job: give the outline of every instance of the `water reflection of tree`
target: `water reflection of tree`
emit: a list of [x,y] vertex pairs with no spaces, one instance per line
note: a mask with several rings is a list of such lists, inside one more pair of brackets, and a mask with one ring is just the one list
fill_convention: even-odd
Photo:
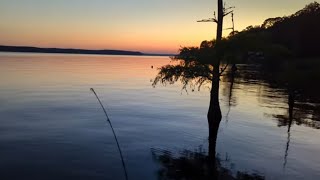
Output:
[[271,71],[268,69],[262,69],[255,66],[248,66],[241,70],[241,74],[239,78],[242,83],[253,84],[258,87],[262,86],[266,88],[260,88],[260,95],[260,96],[268,98],[262,98],[262,103],[265,104],[271,105],[270,108],[286,109],[286,112],[281,114],[275,113],[270,115],[278,122],[278,127],[287,127],[287,141],[285,147],[283,168],[286,169],[287,161],[289,155],[292,132],[291,131],[293,125],[301,125],[317,129],[320,129],[320,104],[319,88],[316,84],[313,88],[310,88],[310,84],[314,84],[315,75],[308,72],[302,72],[297,68],[289,68],[289,70],[275,71]]
[[[176,155],[169,151],[163,151],[155,149],[152,149],[152,153],[154,160],[161,164],[161,168],[157,172],[159,180],[171,179],[172,180],[202,180],[206,179],[229,180],[261,180],[266,179],[261,174],[255,173],[249,174],[251,173],[243,172],[239,171],[234,174],[231,170],[225,167],[227,163],[231,169],[233,165],[229,158],[223,159],[216,157],[215,162],[216,165],[214,170],[211,169],[211,163],[206,151],[201,148],[197,150],[193,151],[185,150]],[[216,173],[212,174],[213,170]]]
[[229,119],[229,115],[231,111],[231,108],[237,105],[237,100],[236,96],[233,95],[234,88],[236,76],[237,75],[237,71],[234,69],[230,69],[230,71],[226,71],[225,75],[221,77],[221,80],[227,84],[229,85],[227,86],[228,85],[223,86],[222,91],[223,94],[226,98],[227,96],[227,105],[228,109],[225,118],[226,116],[226,121],[227,123]]
[[287,163],[287,159],[289,155],[289,151],[291,139],[291,128],[294,122],[298,125],[303,125],[314,128],[319,129],[320,127],[319,121],[313,121],[310,112],[306,111],[308,105],[304,104],[297,105],[299,104],[296,103],[297,99],[296,97],[298,94],[298,92],[291,88],[288,88],[288,106],[287,113],[283,115],[274,114],[273,117],[277,119],[278,121],[278,127],[287,126],[287,143],[286,143],[284,159],[283,167],[285,170]]
[[[320,88],[315,81],[313,74],[303,73],[296,69],[283,71],[272,71],[264,69],[261,67],[248,65],[248,66],[241,66],[241,73],[237,77],[238,81],[243,84],[257,88],[261,97],[261,103],[268,107],[273,108],[284,109],[288,111],[283,114],[271,114],[272,117],[278,121],[278,127],[297,125],[301,125],[317,129],[320,129]],[[309,87],[313,84],[312,88]]]
[[289,105],[286,114],[274,114],[273,116],[278,122],[278,126],[280,127],[287,126],[291,126],[294,124],[293,123],[297,125],[302,125],[306,127],[310,127],[316,129],[320,129],[320,121],[319,123],[320,117],[319,119],[320,114],[319,110],[319,106],[315,105],[303,104],[295,104],[294,110],[290,104]]

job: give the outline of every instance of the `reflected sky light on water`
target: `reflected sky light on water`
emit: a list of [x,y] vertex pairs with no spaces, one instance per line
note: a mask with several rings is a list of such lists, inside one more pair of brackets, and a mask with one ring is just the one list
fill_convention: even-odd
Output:
[[[94,88],[107,108],[120,142],[128,169],[130,179],[157,179],[158,164],[152,157],[151,149],[165,150],[177,152],[187,149],[192,151],[200,146],[207,148],[208,129],[206,116],[209,102],[209,91],[205,87],[199,92],[184,92],[180,84],[152,87],[152,80],[157,73],[157,67],[169,63],[170,59],[165,57],[99,56],[83,55],[0,53],[0,60],[0,169],[0,179],[19,179],[27,177],[34,179],[123,179],[121,163],[111,131],[107,124],[102,110],[89,89]],[[272,88],[262,81],[248,82],[245,78],[235,77],[230,102],[230,80],[222,77],[220,102],[223,115],[218,137],[217,151],[222,159],[229,158],[232,164],[223,164],[233,172],[239,171],[252,173],[257,172],[269,179],[313,179],[320,176],[320,159],[317,155],[320,149],[319,130],[306,122],[318,123],[311,117],[317,117],[314,111],[295,106],[295,120],[291,127],[289,138],[287,125],[279,126],[281,118],[288,116],[288,94],[282,88]],[[299,124],[297,118],[306,120]],[[318,107],[318,103],[311,106]]]

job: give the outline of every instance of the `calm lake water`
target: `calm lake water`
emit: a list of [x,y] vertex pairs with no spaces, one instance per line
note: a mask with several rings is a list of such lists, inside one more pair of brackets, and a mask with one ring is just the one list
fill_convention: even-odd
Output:
[[[25,179],[41,180],[46,179],[88,179],[92,180],[109,179],[124,179],[121,162],[113,136],[102,110],[90,88],[94,88],[106,107],[122,148],[130,180],[158,179],[159,172],[163,167],[153,156],[154,151],[174,154],[178,157],[183,150],[207,149],[208,129],[206,116],[209,103],[209,91],[207,86],[199,91],[182,91],[180,84],[152,87],[152,80],[157,73],[157,68],[170,62],[169,57],[100,56],[88,55],[40,54],[8,53],[0,53],[0,180]],[[289,108],[289,95],[285,90],[256,79],[254,70],[250,78],[236,77],[232,86],[228,78],[222,78],[220,103],[223,116],[218,135],[217,150],[223,167],[228,168],[235,176],[238,171],[263,175],[267,179],[320,179],[320,143],[319,104],[311,100],[297,101],[295,107]],[[242,68],[248,72],[248,68]]]

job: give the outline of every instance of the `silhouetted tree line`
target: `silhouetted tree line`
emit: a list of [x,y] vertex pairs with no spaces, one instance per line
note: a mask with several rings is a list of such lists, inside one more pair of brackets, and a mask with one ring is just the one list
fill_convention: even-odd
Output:
[[320,4],[317,2],[313,2],[301,10],[292,15],[283,17],[269,18],[262,24],[261,28],[266,30],[267,32],[271,33],[272,41],[285,46],[298,57],[319,57],[319,52],[320,48],[319,44],[320,40],[319,31],[320,33]]
[[[171,58],[179,63],[174,64],[170,64],[161,68],[159,73],[154,82],[154,85],[159,82],[171,84],[179,80],[183,83],[185,88],[189,85],[194,89],[206,83],[217,81],[213,84],[218,84],[217,80],[217,76],[221,75],[224,71],[226,66],[221,68],[221,64],[251,63],[251,62],[264,64],[270,66],[274,69],[280,67],[282,62],[289,62],[285,60],[290,59],[292,66],[296,66],[301,65],[300,61],[293,61],[298,57],[314,57],[319,56],[320,48],[318,44],[320,41],[319,31],[320,33],[320,4],[315,2],[306,6],[305,8],[290,16],[283,17],[269,18],[260,26],[250,26],[240,32],[234,31],[227,37],[216,40],[202,42],[199,47],[182,47],[178,55]],[[301,67],[311,65],[303,69],[312,69],[320,64],[309,61],[304,61]]]
[[227,65],[241,63],[258,63],[263,65],[265,72],[260,75],[267,76],[272,76],[265,79],[274,79],[270,83],[274,83],[286,85],[290,84],[291,88],[306,92],[304,94],[318,94],[315,89],[320,89],[317,84],[314,88],[308,88],[312,81],[320,80],[320,73],[317,71],[320,66],[320,61],[316,58],[306,58],[319,56],[320,48],[318,44],[320,40],[318,33],[320,29],[320,4],[315,2],[308,5],[304,8],[291,16],[271,18],[267,19],[261,26],[250,26],[240,32],[234,31],[227,37],[221,39],[218,44],[216,40],[208,41],[203,41],[199,47],[184,47],[180,49],[180,53],[171,59],[177,63],[170,64],[161,67],[153,85],[159,83],[170,84],[181,81],[185,90],[188,86],[193,90],[200,87],[205,84],[218,84],[217,77],[226,73],[225,72]]
[[320,48],[319,44],[320,40],[319,31],[320,33],[320,3],[314,2],[292,15],[288,16],[272,18],[266,19],[261,26],[250,26],[241,31],[234,31],[227,37],[221,39],[218,45],[216,40],[210,41],[203,41],[199,47],[184,47],[180,49],[180,53],[174,59],[182,59],[186,61],[193,61],[195,60],[202,64],[212,64],[214,59],[220,59],[222,63],[245,63],[254,61],[257,62],[275,64],[282,60],[292,59],[297,57],[302,58],[319,57]]
[[320,30],[320,3],[314,2],[292,15],[288,16],[272,18],[266,19],[261,26],[250,26],[240,32],[233,32],[225,39],[228,43],[227,50],[232,53],[237,54],[238,58],[245,58],[246,61],[250,55],[250,52],[257,56],[261,55],[266,60],[288,59],[294,57],[319,57],[320,45],[319,47],[320,38],[319,34]]

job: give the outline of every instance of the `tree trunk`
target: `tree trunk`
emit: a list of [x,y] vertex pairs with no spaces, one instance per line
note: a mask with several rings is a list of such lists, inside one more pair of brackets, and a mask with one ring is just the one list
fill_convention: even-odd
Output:
[[[214,68],[212,84],[210,99],[210,103],[207,118],[208,118],[209,130],[209,144],[211,141],[211,139],[215,141],[212,142],[216,142],[216,134],[215,130],[212,137],[214,138],[210,138],[211,133],[210,132],[211,129],[219,128],[219,125],[222,117],[221,112],[219,101],[219,95],[220,75],[220,58],[219,54],[222,54],[218,52],[218,56],[216,60],[212,64]],[[219,46],[219,44],[222,39],[223,18],[224,14],[223,9],[223,0],[218,0],[218,22],[216,40],[216,46]]]
[[[214,68],[212,84],[211,92],[210,97],[210,103],[208,113],[207,115],[209,128],[209,156],[210,168],[211,170],[209,171],[210,175],[209,175],[212,180],[212,178],[216,178],[218,177],[216,165],[216,144],[219,126],[221,121],[222,117],[219,101],[219,94],[220,72],[220,60],[219,51],[218,53],[218,57],[214,61],[212,64]],[[220,41],[222,40],[223,20],[224,13],[223,10],[223,0],[218,0],[218,18],[216,40],[216,46],[219,46]]]
[[218,16],[217,31],[216,38],[217,44],[220,40],[221,42],[222,37],[223,27],[224,9],[223,4],[223,0],[218,0]]
[[[210,99],[210,103],[209,107],[208,116],[209,128],[212,121],[221,121],[221,111],[219,103],[219,93],[220,73],[220,64],[221,52],[217,52],[217,57],[212,64],[214,68],[211,93]],[[218,22],[216,40],[216,45],[215,45],[218,51],[222,51],[219,48],[219,44],[222,39],[223,21],[224,12],[223,7],[223,0],[218,0]]]
[[219,78],[214,78],[216,79],[212,81],[212,86],[210,100],[210,104],[208,113],[207,118],[208,118],[209,132],[209,155],[208,153],[209,159],[209,166],[210,168],[209,173],[209,177],[210,179],[214,179],[218,177],[218,171],[216,165],[216,149],[217,137],[220,123],[222,118],[220,106],[219,101]]

